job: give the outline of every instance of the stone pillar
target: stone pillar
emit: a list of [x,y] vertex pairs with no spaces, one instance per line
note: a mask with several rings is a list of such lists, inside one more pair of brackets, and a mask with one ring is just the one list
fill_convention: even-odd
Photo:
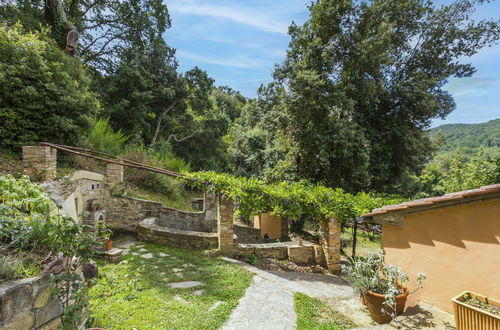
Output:
[[223,254],[227,254],[231,255],[234,249],[233,230],[233,204],[219,196],[218,201],[217,215],[218,233],[218,237],[219,241],[218,243],[219,251]]
[[340,273],[340,236],[341,232],[340,227],[340,222],[336,219],[330,219],[327,221],[320,221],[320,229],[319,233],[321,246],[322,246],[325,258],[327,268],[330,272],[335,273]]
[[112,163],[107,163],[106,166],[106,170],[107,182],[112,184],[114,183],[121,182],[123,181],[124,173],[124,167],[125,166]]
[[280,240],[282,241],[286,241],[290,240],[289,235],[289,227],[288,220],[285,218],[281,218],[281,225],[280,223],[281,229],[281,235]]
[[57,149],[47,146],[22,146],[23,160],[23,173],[35,181],[50,181],[55,179],[57,172]]

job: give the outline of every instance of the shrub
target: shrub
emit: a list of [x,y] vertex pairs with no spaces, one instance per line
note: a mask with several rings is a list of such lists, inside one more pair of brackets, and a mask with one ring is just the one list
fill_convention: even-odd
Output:
[[29,256],[22,253],[19,253],[15,255],[0,255],[0,282],[22,278],[28,277],[37,276],[41,269],[40,259],[33,256]]
[[23,177],[17,180],[10,175],[0,177],[0,243],[10,249],[19,249],[27,251],[34,251],[39,254],[46,252],[61,252],[67,257],[75,257],[87,260],[91,255],[90,247],[94,244],[92,236],[83,230],[83,226],[70,217],[51,214],[50,210],[51,202],[40,186],[31,183],[27,177]]
[[[401,271],[400,267],[389,264],[385,264],[384,259],[384,253],[382,249],[378,251],[369,253],[366,258],[350,258],[350,265],[343,265],[342,269],[346,274],[347,279],[356,291],[363,295],[370,291],[386,296],[384,304],[390,309],[384,309],[385,312],[390,313],[395,310],[396,297],[404,292],[400,291],[405,287],[409,279],[407,275]],[[425,279],[425,274],[419,273],[417,276],[417,288],[420,288],[422,283]]]
[[12,149],[42,141],[48,141],[57,143],[76,144],[80,137],[82,131],[90,127],[90,118],[95,115],[99,107],[95,94],[89,90],[90,81],[79,58],[72,58],[65,55],[50,37],[47,30],[33,33],[25,33],[19,25],[11,27],[0,26],[0,124],[0,146]]
[[93,124],[93,127],[89,135],[88,139],[88,143],[90,148],[96,150],[110,153],[114,154],[118,154],[122,148],[122,144],[127,141],[128,137],[121,132],[121,130],[115,132],[109,124],[109,118],[97,119]]

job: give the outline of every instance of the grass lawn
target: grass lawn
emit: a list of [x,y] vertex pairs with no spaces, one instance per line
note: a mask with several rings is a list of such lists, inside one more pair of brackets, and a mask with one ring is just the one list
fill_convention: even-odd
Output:
[[340,314],[331,310],[327,304],[319,299],[310,297],[302,293],[294,293],[294,299],[295,309],[297,316],[297,330],[328,330],[326,329],[337,330],[348,329],[354,327],[354,326]]
[[[139,251],[140,247],[133,247],[119,264],[101,264],[99,269],[100,275],[96,285],[91,288],[89,306],[92,326],[110,329],[217,329],[226,321],[252,280],[252,274],[241,267],[224,261],[219,258],[207,256],[203,251],[184,250],[145,242],[144,249],[148,251]],[[198,281],[204,283],[201,287],[177,289],[170,288],[167,284],[185,281]],[[151,252],[155,257],[146,260],[140,256]],[[161,258],[160,254],[167,254]]]
[[[358,229],[357,235],[356,256],[367,256],[368,253],[381,249],[381,236],[376,235],[373,241],[370,240],[367,233]],[[343,250],[348,256],[352,256],[352,228],[346,228],[342,236],[346,243],[347,243]]]

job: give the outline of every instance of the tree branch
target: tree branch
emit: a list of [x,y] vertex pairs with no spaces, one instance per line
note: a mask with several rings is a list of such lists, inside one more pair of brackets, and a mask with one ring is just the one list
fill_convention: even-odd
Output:
[[155,143],[159,133],[163,120],[168,112],[172,110],[177,103],[177,101],[174,101],[171,105],[162,112],[158,118],[157,124],[156,125],[154,134],[152,139],[150,145],[152,145]]

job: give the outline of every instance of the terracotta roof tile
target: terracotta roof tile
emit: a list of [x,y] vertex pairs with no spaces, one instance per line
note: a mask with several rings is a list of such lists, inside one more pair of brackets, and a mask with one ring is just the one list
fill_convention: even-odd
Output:
[[466,197],[492,193],[500,191],[500,184],[496,184],[492,185],[484,186],[477,189],[468,190],[446,194],[442,196],[433,197],[420,199],[393,205],[387,205],[377,209],[374,209],[372,212],[361,215],[363,216],[371,216],[379,214],[387,213],[415,207],[426,206],[437,204],[441,202],[450,201],[457,201],[457,203],[460,203],[462,199]]

